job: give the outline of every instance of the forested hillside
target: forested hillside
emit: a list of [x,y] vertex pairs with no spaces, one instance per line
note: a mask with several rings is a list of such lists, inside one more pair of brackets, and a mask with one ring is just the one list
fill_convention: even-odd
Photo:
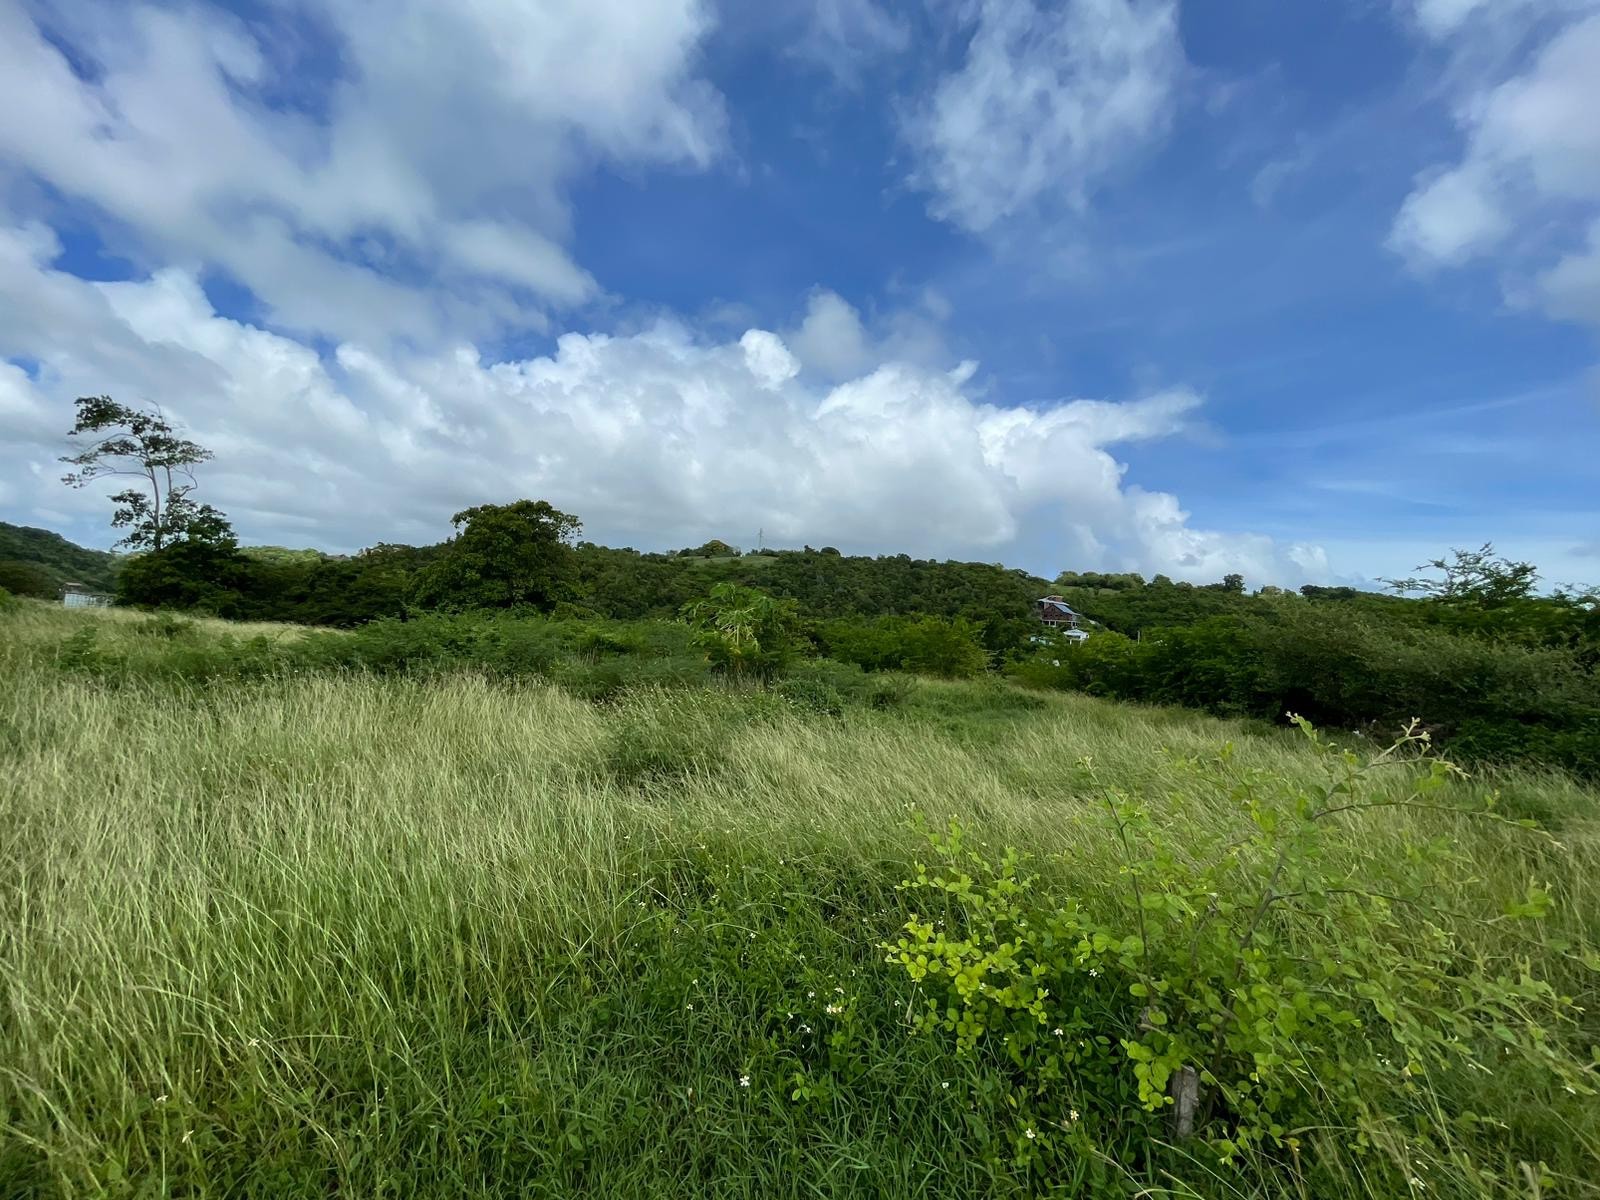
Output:
[[42,529],[0,522],[0,586],[16,594],[45,598],[55,596],[65,582],[76,582],[96,590],[111,591],[115,584],[118,556],[78,546],[56,533]]

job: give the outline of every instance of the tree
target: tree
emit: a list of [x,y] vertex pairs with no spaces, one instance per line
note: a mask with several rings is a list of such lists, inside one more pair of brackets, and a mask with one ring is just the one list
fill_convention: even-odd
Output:
[[1452,549],[1452,560],[1436,559],[1417,566],[1416,570],[1435,570],[1443,573],[1443,579],[1419,577],[1379,580],[1399,594],[1415,593],[1444,602],[1490,608],[1531,597],[1538,575],[1533,564],[1495,557],[1492,543],[1486,543],[1475,551]]
[[569,594],[577,572],[572,545],[581,529],[581,521],[543,501],[521,500],[505,505],[481,505],[456,513],[451,521],[458,531],[441,557],[424,568],[417,577],[413,599],[421,605],[454,609],[497,608],[527,605],[548,611]]
[[196,503],[190,496],[197,486],[193,468],[213,457],[210,451],[176,434],[159,409],[141,409],[119,404],[109,396],[79,397],[76,402],[77,419],[68,436],[96,438],[85,450],[59,460],[75,468],[62,481],[76,489],[107,476],[133,476],[143,481],[109,497],[117,505],[112,520],[113,527],[129,530],[117,545],[136,550],[160,551],[177,540],[193,540],[219,546],[234,544],[233,532],[224,514],[210,505]]
[[249,560],[239,553],[231,538],[220,541],[193,536],[167,542],[161,549],[130,556],[118,576],[116,594],[118,603],[155,608],[196,609],[230,619],[246,615],[241,611],[242,593],[246,589]]
[[766,678],[780,671],[792,655],[796,622],[794,602],[776,599],[756,589],[729,582],[714,584],[707,597],[684,606],[684,616],[697,631],[697,643],[705,650],[714,667],[739,677],[750,675]]
[[905,670],[951,678],[964,678],[981,674],[989,666],[989,657],[978,639],[978,631],[967,621],[960,617],[949,620],[930,615],[905,623],[901,632],[903,653],[901,663]]

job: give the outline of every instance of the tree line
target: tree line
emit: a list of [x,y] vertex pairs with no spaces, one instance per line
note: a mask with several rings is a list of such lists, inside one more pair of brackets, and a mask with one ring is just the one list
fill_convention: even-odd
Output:
[[[70,487],[115,474],[138,481],[114,496],[113,526],[125,531],[115,594],[126,605],[209,612],[227,618],[349,627],[428,614],[522,611],[572,620],[686,619],[699,630],[699,645],[719,669],[771,678],[796,656],[823,656],[870,671],[904,670],[958,677],[999,670],[1026,684],[1279,720],[1290,711],[1343,728],[1387,727],[1415,715],[1478,756],[1531,758],[1600,774],[1600,606],[1595,591],[1566,588],[1540,594],[1535,567],[1497,556],[1489,545],[1425,563],[1414,577],[1389,581],[1390,594],[1308,585],[1296,593],[1269,586],[1250,592],[1239,574],[1205,586],[1129,573],[1064,572],[1052,581],[995,564],[843,555],[831,547],[741,553],[722,540],[666,554],[606,547],[581,539],[582,521],[540,499],[478,505],[454,514],[452,537],[430,546],[379,544],[348,557],[240,546],[224,513],[194,500],[195,469],[211,455],[176,432],[161,414],[94,397],[79,400],[74,435],[88,444],[66,460]],[[1033,614],[1034,601],[1057,592],[1089,621],[1090,639],[1074,646],[1043,628]]]

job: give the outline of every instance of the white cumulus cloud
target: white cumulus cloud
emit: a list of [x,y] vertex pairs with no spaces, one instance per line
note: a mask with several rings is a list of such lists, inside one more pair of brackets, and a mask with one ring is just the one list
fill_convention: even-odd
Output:
[[1278,547],[1267,538],[1194,529],[1174,496],[1127,485],[1115,447],[1182,432],[1201,399],[1181,388],[1126,401],[1074,400],[1038,406],[995,403],[970,394],[971,365],[945,371],[906,362],[869,366],[838,384],[811,380],[777,332],[753,328],[733,342],[708,340],[670,321],[629,336],[566,333],[548,356],[489,363],[468,343],[436,351],[380,354],[346,342],[326,358],[289,337],[218,315],[190,273],[170,267],[139,281],[94,284],[54,268],[57,245],[46,229],[0,228],[0,356],[31,365],[0,364],[0,411],[10,435],[0,450],[1,501],[21,520],[66,513],[78,530],[104,519],[98,499],[56,483],[72,396],[107,391],[129,402],[158,401],[218,456],[206,472],[206,497],[229,512],[247,538],[353,548],[374,540],[437,540],[457,508],[523,496],[542,497],[581,515],[596,540],[659,547],[719,536],[745,542],[761,526],[772,541],[993,559],[1023,547],[1051,556],[1035,567],[1132,567],[1207,580],[1240,569],[1253,579],[1297,582],[1327,573],[1316,551]]
[[984,0],[975,7],[977,22],[961,68],[941,79],[929,102],[916,112],[906,132],[920,159],[913,182],[932,193],[932,213],[979,233],[1035,207],[1082,208],[1102,178],[1129,160],[1165,130],[1184,65],[1175,4],[1169,0],[1069,0],[1058,6],[1041,6],[1030,0]]
[[[394,334],[421,341],[444,331],[488,331],[509,320],[538,324],[544,309],[576,305],[596,295],[600,286],[568,256],[566,186],[593,162],[653,162],[705,167],[723,145],[725,119],[720,96],[694,73],[695,54],[712,21],[703,0],[540,0],[385,0],[332,0],[268,8],[275,24],[266,30],[214,8],[82,0],[47,6],[0,0],[0,172],[35,180],[91,208],[150,262],[199,262],[226,269],[260,299],[275,324],[372,342]],[[317,92],[297,49],[326,42],[338,52],[339,71]]]
[[[1594,230],[1600,219],[1600,19],[1594,0],[1550,0],[1504,5],[1437,0],[1417,6],[1421,26],[1476,63],[1492,63],[1488,77],[1470,72],[1454,110],[1464,140],[1460,160],[1426,170],[1396,216],[1389,244],[1418,268],[1453,267],[1480,259],[1503,269],[1513,298],[1532,298],[1554,316],[1600,323],[1600,271],[1595,266]],[[1492,52],[1534,37],[1535,51],[1523,61]]]

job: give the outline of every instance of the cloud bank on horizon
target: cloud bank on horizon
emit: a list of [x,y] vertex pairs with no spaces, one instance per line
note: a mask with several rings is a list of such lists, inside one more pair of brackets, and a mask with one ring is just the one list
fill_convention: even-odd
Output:
[[[1545,491],[1529,491],[1500,439],[1510,509],[1376,494],[1354,475],[1391,473],[1396,437],[1361,451],[1338,431],[1352,417],[1393,418],[1393,404],[1341,401],[1323,327],[1302,347],[1260,314],[1313,301],[1238,292],[1264,239],[1305,237],[1259,214],[1343,173],[1335,108],[1255,121],[1262,88],[1292,98],[1268,46],[1257,63],[1208,61],[1209,18],[1175,2],[986,0],[903,12],[862,0],[795,6],[761,18],[696,0],[495,2],[298,0],[223,8],[201,2],[0,1],[0,513],[104,545],[95,497],[60,488],[56,461],[76,394],[159,402],[217,454],[204,487],[248,539],[349,549],[378,540],[436,541],[455,509],[527,495],[579,513],[593,539],[654,549],[722,538],[1007,561],[1041,570],[1105,568],[1291,583],[1383,573],[1441,539],[1511,541],[1581,564],[1594,529],[1559,530],[1595,514],[1580,461],[1542,454]],[[1422,399],[1419,418],[1472,408],[1485,436],[1531,393],[1573,410],[1600,321],[1600,140],[1581,113],[1599,110],[1600,15],[1593,4],[1416,0],[1360,27],[1397,58],[1362,103],[1413,106],[1419,130],[1363,210],[1325,218],[1330,259],[1357,236],[1395,298],[1433,305],[1420,344],[1504,324],[1494,395]],[[1240,381],[1238,340],[1249,334],[1305,372]],[[1485,448],[1434,439],[1414,456],[1418,487]],[[1450,275],[1491,281],[1468,319],[1418,290],[1451,291]],[[1386,504],[1395,518],[1378,538],[1369,508]],[[1513,369],[1540,338],[1536,373]]]

